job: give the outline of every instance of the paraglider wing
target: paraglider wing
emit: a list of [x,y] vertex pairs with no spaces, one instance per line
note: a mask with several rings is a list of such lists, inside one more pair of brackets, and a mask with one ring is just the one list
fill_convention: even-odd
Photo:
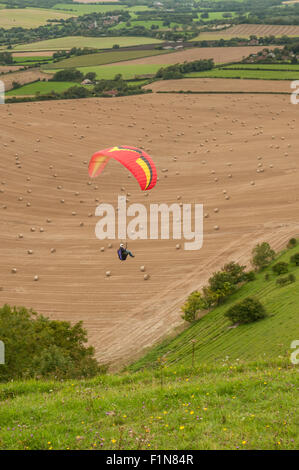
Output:
[[156,168],[151,157],[142,150],[134,147],[124,146],[118,146],[106,149],[105,149],[95,153],[92,157],[89,164],[89,177],[97,177],[103,170],[111,158],[117,160],[131,172],[138,182],[142,190],[150,190],[155,186],[157,179],[157,173]]

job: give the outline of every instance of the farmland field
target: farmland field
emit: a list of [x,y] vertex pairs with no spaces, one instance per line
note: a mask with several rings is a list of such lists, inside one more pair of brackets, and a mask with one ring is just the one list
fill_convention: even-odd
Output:
[[52,91],[59,93],[64,91],[73,86],[78,86],[78,83],[70,82],[45,82],[39,81],[37,82],[28,84],[14,90],[10,90],[7,94],[7,96],[19,96],[34,95],[39,92],[41,94],[46,94]]
[[257,70],[267,70],[294,71],[299,71],[299,64],[268,64],[262,64],[258,63],[256,64],[237,64],[229,65],[225,66],[225,69],[238,69]]
[[35,69],[31,69],[24,71],[17,71],[9,74],[3,75],[1,76],[1,80],[4,82],[5,88],[7,91],[13,88],[13,82],[18,82],[16,83],[23,84],[30,83],[34,81],[39,79],[41,80],[45,78],[48,79],[50,78],[50,75],[46,74],[42,72],[37,68],[33,68]]
[[46,24],[48,19],[66,19],[75,15],[73,14],[44,9],[27,8],[25,9],[5,9],[1,11],[0,18],[0,28],[4,28],[7,29],[15,27],[34,28]]
[[249,24],[241,24],[239,25],[235,25],[227,29],[219,31],[209,32],[204,32],[199,34],[196,38],[192,39],[192,41],[228,39],[234,38],[235,37],[248,38],[252,35],[255,35],[259,37],[264,36],[268,36],[272,35],[278,37],[285,35],[292,37],[299,37],[299,26],[277,25]]
[[255,92],[262,93],[289,93],[292,91],[290,85],[292,83],[285,80],[281,81],[277,80],[248,80],[244,79],[240,80],[232,79],[210,78],[184,78],[186,79],[172,80],[166,80],[156,81],[146,86],[146,88],[152,89],[154,93],[158,91],[167,92],[176,92],[181,91],[202,92],[207,93],[212,92],[218,92],[225,93],[223,92],[257,93]]
[[[82,5],[84,4],[78,4],[74,3],[69,4],[59,3],[52,8],[55,10],[63,10],[68,11],[70,10],[75,12],[76,14],[81,15],[92,13],[92,12],[101,13],[109,12],[115,10],[124,10],[129,11],[132,16],[135,16],[131,14],[136,11],[144,11],[149,10],[149,7],[140,5],[138,5],[131,7],[122,4],[118,5],[117,3],[114,5],[88,4]],[[92,2],[87,2],[90,3]]]
[[[128,65],[127,63],[124,65],[113,65],[115,64],[98,66],[82,67],[77,67],[77,69],[81,71],[85,74],[91,72],[96,73],[98,79],[112,79],[117,74],[122,74],[124,79],[131,79],[136,77],[136,76],[149,74],[154,75],[161,66],[161,65],[146,64],[144,65]],[[49,69],[43,68],[44,72],[49,73],[55,73],[58,69]]]
[[117,51],[105,52],[72,57],[55,63],[49,64],[48,68],[54,69],[55,68],[62,69],[62,68],[94,66],[101,65],[140,58],[159,55],[163,55],[170,52],[163,50],[156,50],[149,50]]
[[[186,61],[192,61],[202,59],[208,59],[213,58],[215,63],[217,64],[229,62],[238,62],[252,53],[256,53],[263,50],[265,46],[246,46],[244,47],[216,47],[198,48],[196,47],[175,52],[165,55],[159,55],[151,57],[149,56],[141,59],[137,59],[126,62],[126,64],[131,65],[160,64],[161,66],[174,64],[178,63],[182,63]],[[124,61],[122,65],[125,65]]]
[[201,77],[227,78],[255,79],[270,80],[295,80],[299,79],[299,70],[290,71],[276,70],[278,71],[262,70],[240,70],[216,68],[216,69],[211,70],[203,72],[192,72],[185,75],[185,76],[190,78]]
[[95,37],[71,36],[53,39],[15,46],[12,51],[32,51],[65,50],[69,50],[73,47],[83,48],[86,47],[104,49],[112,48],[114,44],[118,44],[121,47],[148,44],[158,44],[162,41],[148,37],[103,37],[99,38]]

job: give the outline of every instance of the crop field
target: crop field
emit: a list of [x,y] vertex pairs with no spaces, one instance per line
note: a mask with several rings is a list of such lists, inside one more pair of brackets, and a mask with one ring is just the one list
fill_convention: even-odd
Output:
[[[228,12],[221,11],[217,12],[207,12],[209,13],[209,17],[207,18],[203,18],[202,15],[203,12],[198,13],[198,18],[205,22],[207,22],[213,20],[227,19],[229,20],[233,17],[237,15],[237,13],[235,12]],[[228,14],[226,13],[230,13],[232,17],[226,18],[222,15]]]
[[129,64],[127,65],[155,64],[159,64],[162,66],[174,64],[203,59],[213,59],[216,64],[221,64],[240,61],[251,53],[256,53],[263,50],[265,46],[246,46],[242,47],[210,47],[202,48],[194,47],[187,49],[178,51],[165,55],[150,56],[139,59],[136,59],[126,62],[121,63],[124,65]]
[[3,81],[5,86],[5,90],[8,91],[12,89],[13,87],[13,82],[16,82],[22,85],[25,84],[30,83],[39,79],[41,80],[46,79],[48,80],[51,76],[40,71],[39,68],[32,68],[34,69],[29,69],[24,71],[20,71],[16,70],[15,72],[7,74],[1,76],[1,80]]
[[235,37],[248,38],[252,35],[255,35],[259,37],[272,35],[276,37],[280,37],[284,35],[291,37],[299,37],[299,26],[277,25],[248,24],[247,24],[242,24],[238,25],[235,25],[227,29],[219,31],[207,32],[200,33],[196,38],[192,39],[192,41],[205,40],[209,40],[230,39]]
[[299,71],[299,64],[260,64],[256,63],[258,64],[239,64],[229,65],[225,66],[225,69],[233,69],[252,70],[277,70],[285,72],[286,71]]
[[[141,367],[155,366],[158,357],[166,356],[167,365],[176,365],[191,366],[192,356],[192,339],[196,340],[195,352],[197,362],[213,364],[229,357],[229,361],[242,360],[261,360],[266,357],[270,359],[280,357],[288,357],[290,349],[298,323],[299,295],[299,267],[289,264],[289,272],[295,275],[297,281],[287,286],[281,287],[276,284],[278,277],[271,271],[271,266],[280,261],[290,263],[290,257],[294,254],[299,252],[299,245],[292,249],[287,251],[276,259],[266,270],[258,274],[255,281],[247,283],[221,306],[211,311],[190,327],[171,341],[166,341],[152,351],[131,369],[135,370]],[[270,316],[260,321],[230,329],[230,322],[223,314],[233,305],[249,296],[260,300]],[[269,274],[269,280],[265,280],[265,274]]]
[[159,55],[165,55],[165,53],[169,53],[169,51],[157,50],[142,50],[120,51],[115,51],[98,53],[79,56],[77,56],[54,63],[48,65],[48,68],[55,69],[55,68],[60,69],[64,68],[81,67],[96,66],[108,64],[122,61],[126,61],[145,57],[149,57]]
[[[97,79],[112,79],[117,74],[122,74],[124,79],[132,79],[137,76],[144,75],[154,75],[162,65],[155,65],[151,64],[139,65],[116,65],[110,64],[112,65],[108,65],[85,67],[77,67],[77,69],[84,73],[92,72],[96,73]],[[47,69],[43,68],[45,73],[55,73],[58,69]]]
[[44,94],[50,93],[52,91],[59,93],[64,91],[73,86],[78,86],[78,83],[70,82],[46,82],[38,81],[38,82],[27,84],[19,88],[7,92],[7,96],[31,96],[37,93]]
[[48,19],[66,19],[75,16],[72,14],[45,9],[27,8],[25,9],[5,9],[1,11],[0,18],[0,28],[8,29],[14,27],[32,28],[40,26],[46,24]]
[[73,47],[83,48],[85,47],[103,49],[107,49],[112,48],[114,44],[118,44],[120,47],[133,46],[147,44],[158,44],[162,41],[148,37],[103,37],[99,38],[95,37],[71,36],[53,39],[15,46],[12,51],[30,51],[34,52],[36,51],[69,50]]
[[137,5],[132,7],[127,7],[129,6],[123,4],[119,5],[116,2],[115,5],[102,5],[97,3],[93,5],[89,4],[84,5],[82,4],[69,4],[59,3],[52,8],[55,10],[63,10],[68,11],[70,10],[79,15],[89,14],[94,12],[98,13],[102,13],[109,12],[115,10],[125,10],[130,12],[133,17],[138,15],[134,15],[134,11],[144,11],[149,10],[149,7],[141,5]]
[[233,79],[211,78],[184,78],[184,79],[156,81],[145,86],[155,92],[183,92],[206,93],[283,93],[288,94],[292,92],[291,83],[286,80],[263,80],[245,79],[239,80]]
[[273,80],[295,80],[299,79],[299,70],[290,71],[278,70],[273,71],[269,70],[241,70],[216,68],[215,69],[203,72],[192,72],[185,75],[186,77],[191,78],[197,78],[209,77],[218,78],[233,78],[250,79]]

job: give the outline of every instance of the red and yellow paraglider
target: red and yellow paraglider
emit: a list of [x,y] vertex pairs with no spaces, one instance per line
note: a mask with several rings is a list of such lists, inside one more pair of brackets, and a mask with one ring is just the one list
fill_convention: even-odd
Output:
[[91,158],[88,169],[90,178],[96,177],[102,172],[109,161],[112,158],[118,161],[130,171],[139,183],[140,187],[143,191],[152,189],[156,185],[157,179],[157,173],[155,165],[150,156],[142,150],[131,146],[116,146],[96,152]]

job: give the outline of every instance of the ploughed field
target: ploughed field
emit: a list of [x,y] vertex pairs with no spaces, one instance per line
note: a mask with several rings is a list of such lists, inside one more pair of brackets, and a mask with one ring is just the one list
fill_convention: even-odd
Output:
[[[104,363],[112,363],[114,368],[134,357],[182,323],[180,307],[189,293],[206,282],[209,275],[230,260],[247,263],[252,249],[257,242],[269,241],[276,250],[282,248],[290,237],[298,235],[298,220],[299,198],[297,164],[298,134],[298,108],[290,103],[290,97],[281,95],[174,95],[153,94],[111,99],[24,103],[0,106],[1,137],[0,184],[0,258],[0,304],[23,305],[53,318],[75,322],[82,319],[88,331],[90,343],[95,346],[97,358]],[[127,194],[128,203],[143,203],[149,209],[150,203],[204,203],[204,242],[200,251],[184,251],[184,240],[129,240],[129,247],[136,256],[122,263],[115,253],[120,240],[98,240],[95,235],[95,209],[100,202],[117,204],[117,196]],[[96,150],[120,144],[143,146],[156,162],[159,178],[157,185],[150,193],[142,193],[137,183],[120,164],[112,160],[99,178],[90,181],[87,170],[89,158]],[[144,281],[144,273],[151,277]]]

